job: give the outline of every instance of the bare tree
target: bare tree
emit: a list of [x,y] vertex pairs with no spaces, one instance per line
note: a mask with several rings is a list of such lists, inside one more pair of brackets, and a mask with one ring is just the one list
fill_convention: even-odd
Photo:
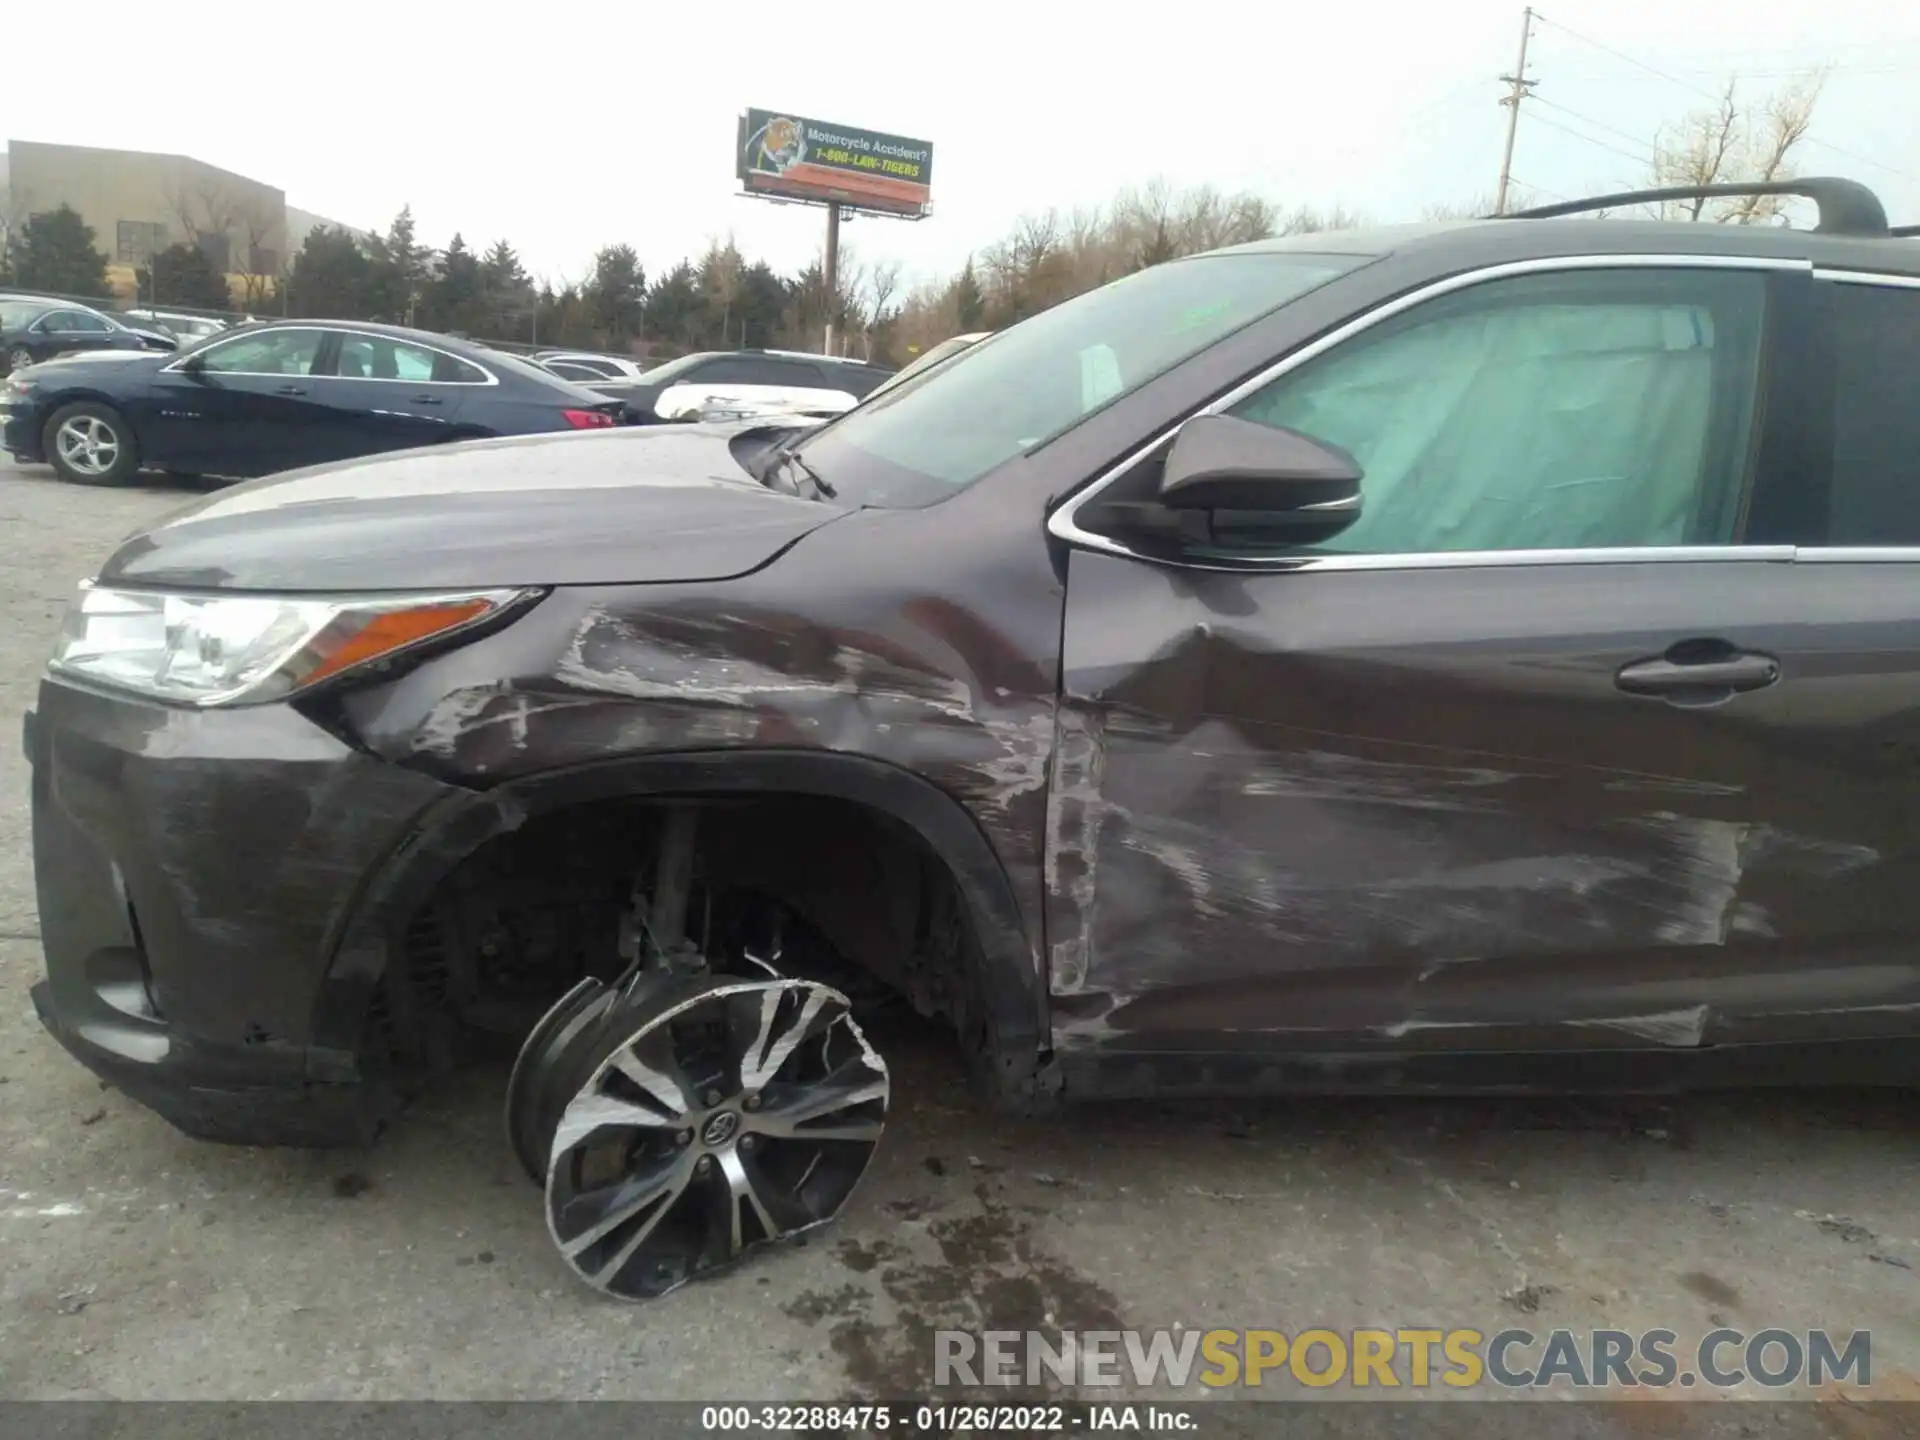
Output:
[[[207,253],[209,238],[219,236],[222,250],[230,249],[234,206],[224,186],[213,180],[203,180],[192,184],[182,182],[174,186],[164,198],[170,217],[179,225],[187,243]],[[228,269],[231,256],[215,253],[208,256],[223,270]]]
[[236,267],[241,275],[244,309],[250,313],[259,310],[267,296],[273,292],[276,274],[287,264],[288,256],[267,252],[267,242],[275,237],[280,228],[267,208],[258,203],[238,207],[237,222],[238,232],[246,250],[243,263]]
[[1121,192],[1108,205],[1047,212],[1021,217],[1003,239],[975,254],[961,273],[938,283],[922,284],[903,296],[873,347],[897,360],[914,355],[961,331],[1004,327],[1097,286],[1154,265],[1203,251],[1280,235],[1350,228],[1362,222],[1348,210],[1301,207],[1286,212],[1263,196],[1249,192],[1230,193],[1205,185],[1177,189],[1162,178]]
[[[1716,103],[1693,111],[1656,138],[1649,179],[1655,188],[1775,181],[1796,178],[1794,156],[1806,136],[1828,72],[1818,68],[1786,84],[1755,105],[1742,104],[1737,80],[1729,80]],[[1718,201],[1699,196],[1659,207],[1662,218],[1744,224],[1772,222],[1783,217],[1789,197],[1753,195]]]
[[873,333],[891,318],[894,308],[894,297],[900,286],[901,262],[897,259],[876,263],[866,272],[864,289],[864,326],[868,339],[870,352]]
[[8,247],[16,243],[34,209],[33,197],[26,187],[11,183],[8,188],[0,189],[0,265],[4,265],[8,255]]
[[1336,205],[1324,211],[1303,205],[1278,217],[1270,233],[1289,235],[1335,232],[1360,228],[1366,223],[1362,216],[1341,206]]

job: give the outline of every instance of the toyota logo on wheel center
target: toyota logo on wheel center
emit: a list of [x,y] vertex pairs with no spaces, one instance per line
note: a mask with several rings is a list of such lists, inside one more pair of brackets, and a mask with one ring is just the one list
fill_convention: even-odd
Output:
[[702,1143],[708,1146],[720,1146],[731,1140],[739,1129],[740,1117],[735,1111],[725,1111],[713,1116],[707,1123],[702,1132]]

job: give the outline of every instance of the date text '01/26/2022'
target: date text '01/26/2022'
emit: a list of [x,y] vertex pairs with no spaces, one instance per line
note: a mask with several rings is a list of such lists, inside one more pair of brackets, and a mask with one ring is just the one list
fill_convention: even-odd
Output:
[[1152,1404],[1049,1404],[1023,1405],[878,1403],[870,1405],[721,1405],[701,1407],[701,1431],[724,1433],[812,1433],[823,1430],[849,1434],[888,1433],[939,1435],[962,1433],[1004,1433],[1024,1435],[1077,1431],[1188,1433],[1199,1430],[1200,1415],[1194,1408]]

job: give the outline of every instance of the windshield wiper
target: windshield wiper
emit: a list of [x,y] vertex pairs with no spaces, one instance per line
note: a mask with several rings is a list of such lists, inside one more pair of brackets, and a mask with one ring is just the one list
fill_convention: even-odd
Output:
[[[769,473],[795,471],[809,484],[818,496],[828,499],[836,498],[837,489],[823,478],[794,451],[790,450],[780,455]],[[788,479],[792,492],[798,495],[803,494],[800,484],[789,474]]]

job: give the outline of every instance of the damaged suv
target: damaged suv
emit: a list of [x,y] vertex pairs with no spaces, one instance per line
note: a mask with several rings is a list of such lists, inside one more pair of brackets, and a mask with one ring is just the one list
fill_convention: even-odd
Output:
[[947,1021],[985,1101],[1301,1090],[1641,1089],[1796,1078],[1911,1083],[1920,1054],[1920,254],[1857,184],[1771,186],[1819,205],[1818,231],[1531,216],[1273,241],[1162,264],[1058,306],[816,428],[748,422],[476,442],[303,471],[214,496],[128,540],[80,592],[27,727],[45,980],[33,993],[46,1027],[79,1059],[195,1136],[262,1144],[361,1141],[480,1035],[517,1045],[508,1127],[567,1265],[608,1294],[642,1299],[833,1217],[868,1164],[891,1102],[888,1068],[859,1023],[876,994]]

